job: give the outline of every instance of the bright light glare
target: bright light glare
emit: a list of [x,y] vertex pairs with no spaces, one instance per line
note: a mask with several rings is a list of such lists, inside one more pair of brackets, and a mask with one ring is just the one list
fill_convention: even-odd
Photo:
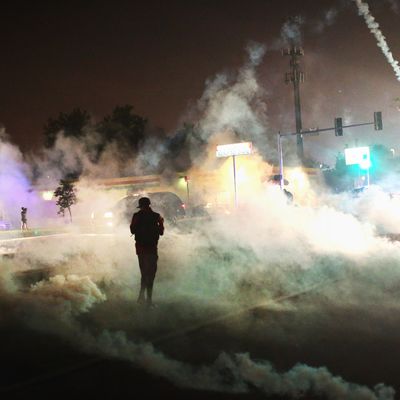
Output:
[[185,188],[187,185],[187,181],[186,183],[185,177],[181,177],[178,181],[178,184],[180,188]]
[[299,190],[303,189],[307,185],[308,179],[305,173],[303,172],[299,169],[295,169],[289,173],[289,182]]
[[248,180],[248,178],[246,172],[244,168],[240,168],[237,172],[237,181],[238,183],[242,183]]
[[367,238],[371,236],[371,227],[362,225],[357,222],[355,218],[349,215],[341,214],[329,209],[323,209],[323,213],[319,218],[315,219],[309,227],[309,239],[318,249],[330,252],[342,252],[350,254],[362,254],[368,251],[368,242]]
[[345,157],[346,165],[350,165],[359,164],[361,167],[361,163],[365,161],[370,159],[370,154],[369,147],[357,147],[355,148],[346,148],[345,151]]
[[113,213],[110,211],[104,213],[104,218],[111,218],[113,217]]
[[45,201],[49,201],[52,200],[53,196],[53,192],[51,191],[45,191],[43,192],[42,193],[42,197]]
[[364,159],[360,161],[359,165],[361,169],[369,169],[371,167],[371,163],[369,159]]

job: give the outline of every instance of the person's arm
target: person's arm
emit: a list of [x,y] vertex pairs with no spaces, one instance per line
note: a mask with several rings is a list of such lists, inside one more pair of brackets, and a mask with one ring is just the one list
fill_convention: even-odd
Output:
[[164,232],[164,220],[160,214],[158,222],[159,232],[160,236],[162,236]]
[[130,231],[132,235],[136,233],[137,219],[137,218],[136,214],[134,214],[131,221],[130,227]]

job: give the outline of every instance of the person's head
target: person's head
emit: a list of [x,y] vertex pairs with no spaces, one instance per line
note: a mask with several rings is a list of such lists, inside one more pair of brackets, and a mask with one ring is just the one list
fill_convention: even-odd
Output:
[[149,198],[147,197],[143,197],[139,199],[138,204],[138,208],[143,209],[143,208],[147,208],[149,207],[151,203]]

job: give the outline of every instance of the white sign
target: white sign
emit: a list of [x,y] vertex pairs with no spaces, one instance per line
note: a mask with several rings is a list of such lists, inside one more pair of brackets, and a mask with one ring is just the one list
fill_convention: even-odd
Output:
[[369,147],[358,147],[356,148],[349,148],[345,149],[345,159],[346,165],[351,165],[358,164],[361,166],[363,166],[367,164],[370,164],[370,154]]
[[223,145],[218,145],[216,151],[216,157],[225,157],[241,155],[248,155],[252,154],[252,143],[250,142],[242,142],[244,143],[239,143]]

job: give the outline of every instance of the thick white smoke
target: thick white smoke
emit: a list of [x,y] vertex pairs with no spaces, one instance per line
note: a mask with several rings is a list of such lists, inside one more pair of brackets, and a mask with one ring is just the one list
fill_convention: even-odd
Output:
[[[165,319],[162,310],[149,320],[137,318],[138,329],[151,329],[153,336],[167,328],[176,331],[179,321],[192,320],[194,314],[205,321],[214,315],[228,315],[258,304],[270,301],[281,294],[292,293],[327,279],[343,278],[347,285],[341,285],[340,290],[326,291],[320,297],[334,304],[368,304],[372,301],[385,309],[387,281],[397,282],[400,277],[399,263],[400,247],[375,236],[371,223],[361,223],[355,217],[326,206],[314,207],[294,207],[286,205],[280,192],[271,187],[262,199],[262,206],[257,200],[251,201],[248,208],[235,216],[218,218],[188,235],[169,230],[160,243],[160,260],[155,292],[161,308],[171,303],[175,304]],[[138,339],[131,326],[126,328],[129,333],[112,331],[112,326],[122,326],[114,320],[126,321],[127,309],[116,312],[115,304],[133,303],[138,289],[139,275],[132,244],[127,233],[124,237],[70,235],[58,240],[26,242],[13,259],[7,262],[23,268],[52,267],[54,277],[34,284],[28,292],[22,293],[7,288],[7,297],[15,302],[14,309],[19,310],[28,325],[36,329],[57,333],[85,350],[128,360],[151,373],[167,378],[177,385],[191,388],[233,392],[248,392],[252,386],[269,395],[282,395],[294,397],[310,393],[330,399],[394,399],[393,389],[380,384],[373,390],[361,385],[352,384],[330,373],[326,367],[316,368],[300,364],[285,372],[278,372],[271,362],[252,359],[248,354],[233,354],[221,353],[215,362],[201,366],[181,361],[156,350],[146,337]],[[94,331],[105,330],[100,336],[89,333],[91,329],[77,320],[82,313],[93,315],[91,324],[95,324]],[[317,300],[312,313],[320,312]],[[368,283],[371,273],[374,277],[373,287]],[[295,305],[296,313],[302,314],[302,309]]]
[[335,195],[329,195],[320,199],[337,210],[341,210],[346,213],[356,216],[358,220],[371,224],[378,234],[394,234],[398,233],[400,224],[400,198],[397,196],[391,196],[388,190],[383,190],[381,186],[371,185],[367,191],[358,197],[355,197],[348,193],[343,193]]
[[394,398],[394,390],[390,387],[378,383],[372,391],[367,387],[347,382],[340,377],[332,375],[326,368],[315,368],[300,364],[285,373],[280,373],[267,361],[254,361],[247,353],[231,355],[222,352],[213,365],[194,368],[187,364],[166,358],[162,353],[156,351],[151,344],[138,345],[129,341],[123,333],[112,334],[105,331],[98,339],[97,344],[100,351],[115,357],[126,359],[156,375],[167,378],[179,386],[203,390],[209,390],[236,393],[244,393],[250,391],[251,386],[268,395],[290,396],[292,398],[298,398],[308,393],[322,397],[329,400],[390,400]]
[[400,70],[399,61],[395,60],[391,51],[388,45],[385,37],[379,27],[379,24],[375,20],[375,19],[370,12],[368,4],[361,0],[354,0],[358,8],[359,14],[363,16],[371,33],[376,37],[378,47],[380,47],[387,60],[392,67],[397,78],[400,82]]
[[[263,155],[271,152],[268,134],[268,120],[266,114],[265,94],[264,90],[257,80],[257,68],[263,59],[266,50],[265,46],[258,43],[251,43],[247,48],[248,58],[244,64],[237,73],[221,73],[206,82],[206,88],[197,105],[198,112],[200,116],[199,128],[204,141],[213,142],[218,135],[229,133],[232,140],[241,141],[245,139],[253,141]],[[198,148],[192,146],[191,151],[193,161],[198,159]]]
[[42,281],[32,286],[29,293],[15,297],[13,308],[19,312],[30,326],[40,330],[56,333],[86,351],[127,360],[139,367],[152,374],[166,378],[178,386],[199,390],[208,390],[232,393],[245,393],[256,389],[267,395],[287,396],[297,398],[308,394],[320,396],[327,399],[376,400],[390,400],[394,398],[394,389],[379,383],[372,390],[365,386],[349,383],[339,376],[332,375],[326,367],[318,368],[298,364],[286,372],[278,372],[270,362],[261,360],[254,361],[247,353],[230,354],[222,352],[213,363],[194,366],[189,363],[175,360],[156,350],[151,343],[129,339],[126,333],[107,330],[96,336],[78,322],[77,317],[83,313],[87,313],[106,300],[106,296],[89,277],[67,276],[57,275],[47,281]]
[[76,275],[57,275],[46,281],[41,281],[35,284],[31,287],[31,291],[34,295],[42,297],[42,301],[47,304],[51,303],[68,309],[61,312],[63,313],[80,314],[80,313],[89,311],[94,304],[106,300],[106,297],[91,280],[88,276],[80,277]]

